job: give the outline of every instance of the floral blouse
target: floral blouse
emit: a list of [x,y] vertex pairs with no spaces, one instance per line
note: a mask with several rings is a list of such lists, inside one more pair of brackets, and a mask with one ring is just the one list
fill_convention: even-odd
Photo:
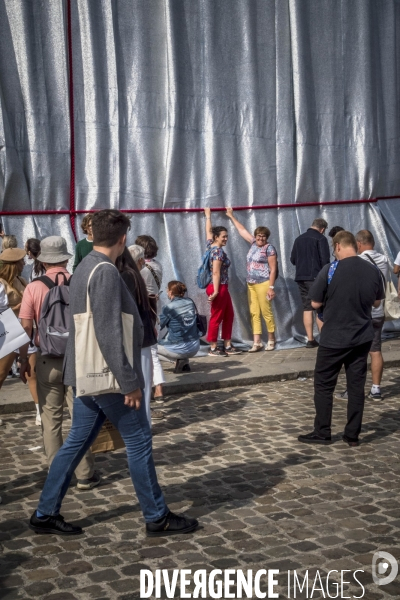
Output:
[[268,243],[261,247],[257,247],[255,238],[247,255],[247,277],[246,281],[253,284],[262,283],[270,279],[270,272],[268,258],[269,257],[277,254],[276,250],[273,245]]
[[228,272],[231,262],[222,248],[214,246],[212,248],[213,240],[207,240],[207,250],[211,249],[210,258],[210,269],[212,273],[212,263],[215,259],[222,262],[220,276],[220,284],[228,284],[229,279]]

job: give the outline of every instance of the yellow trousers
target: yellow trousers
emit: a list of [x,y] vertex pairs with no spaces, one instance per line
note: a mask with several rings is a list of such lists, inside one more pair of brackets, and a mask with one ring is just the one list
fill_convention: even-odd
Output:
[[275,325],[274,316],[272,310],[271,303],[266,297],[270,284],[270,280],[257,284],[247,283],[248,293],[248,300],[253,334],[262,334],[262,329],[261,314],[264,319],[269,333],[275,332]]

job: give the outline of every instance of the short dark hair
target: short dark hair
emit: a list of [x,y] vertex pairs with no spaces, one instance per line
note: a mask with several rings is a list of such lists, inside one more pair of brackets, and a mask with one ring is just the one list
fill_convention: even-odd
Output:
[[227,232],[227,228],[223,226],[216,226],[211,228],[213,238],[213,242],[214,241],[220,236],[222,232]]
[[109,247],[107,248],[114,246],[123,235],[125,235],[130,227],[130,218],[118,210],[110,209],[105,209],[98,212],[94,213],[92,220],[93,238],[94,246]]
[[270,232],[269,228],[262,226],[258,226],[254,231],[254,237],[256,237],[258,235],[265,235],[267,240],[270,236]]
[[338,232],[333,239],[333,244],[335,245],[339,243],[340,244],[345,247],[353,247],[353,248],[357,253],[357,245],[356,240],[354,236],[351,232],[343,230],[343,231]]
[[318,218],[313,221],[312,226],[313,227],[317,228],[319,230],[325,229],[329,226],[328,225],[327,221],[321,218]]
[[92,221],[92,214],[89,213],[84,216],[82,221],[81,226],[82,231],[86,234],[87,233],[87,229],[89,225]]
[[145,259],[151,259],[156,257],[158,252],[158,247],[156,242],[152,236],[146,235],[141,235],[136,238],[135,244],[143,247],[144,251],[144,255]]
[[344,231],[344,228],[340,226],[336,226],[332,227],[328,234],[329,237],[334,238],[337,233],[341,231]]
[[371,245],[373,248],[375,245],[375,240],[373,234],[368,230],[360,230],[356,235],[355,237],[356,241],[362,244],[367,245]]

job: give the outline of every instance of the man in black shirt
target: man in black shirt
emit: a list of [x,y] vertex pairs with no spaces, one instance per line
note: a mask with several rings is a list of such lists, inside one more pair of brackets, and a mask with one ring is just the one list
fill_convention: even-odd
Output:
[[357,243],[352,233],[342,230],[333,239],[335,255],[338,260],[336,269],[328,264],[321,270],[310,291],[313,309],[323,308],[324,325],[322,329],[314,376],[314,400],[316,412],[313,433],[299,436],[299,441],[306,443],[331,444],[331,425],[333,398],[333,393],[341,367],[345,366],[347,382],[348,400],[347,424],[344,431],[343,440],[351,446],[357,446],[361,428],[365,396],[364,389],[366,379],[368,354],[374,335],[371,314],[371,306],[378,307],[385,295],[379,270],[373,265],[357,256]]
[[308,340],[306,346],[308,348],[312,348],[318,346],[318,342],[313,338],[313,311],[309,291],[315,279],[323,266],[330,262],[330,252],[328,242],[324,234],[328,224],[324,219],[318,218],[313,221],[312,226],[295,240],[291,254],[290,261],[296,268],[295,282],[297,282],[302,300],[303,308],[303,321]]

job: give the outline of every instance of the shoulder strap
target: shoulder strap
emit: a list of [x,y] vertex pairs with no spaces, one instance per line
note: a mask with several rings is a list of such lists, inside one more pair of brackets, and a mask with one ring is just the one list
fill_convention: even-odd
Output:
[[187,298],[191,300],[194,306],[196,314],[197,315],[199,314],[198,311],[197,307],[194,301],[192,300],[194,299],[189,298]]
[[98,263],[92,270],[89,276],[87,285],[86,304],[86,312],[91,312],[90,308],[89,287],[90,281],[94,273],[98,267],[105,264],[105,265],[109,265],[114,268],[116,269],[116,266],[112,263],[105,261],[101,261],[103,262]]
[[49,290],[53,289],[56,285],[56,283],[49,277],[45,275],[35,279],[37,280],[34,281],[39,281],[43,283],[47,286]]
[[382,278],[384,286],[384,289],[386,286],[386,281],[384,276],[380,268],[379,268],[377,264],[371,256],[367,253],[365,254],[370,261],[371,261],[378,270]]
[[339,262],[337,259],[330,264],[328,271],[328,285],[330,284],[334,275]]
[[155,280],[155,281],[159,291],[161,287],[161,283],[159,278],[157,274],[153,268],[147,263],[145,263],[145,266],[148,268],[152,275]]

